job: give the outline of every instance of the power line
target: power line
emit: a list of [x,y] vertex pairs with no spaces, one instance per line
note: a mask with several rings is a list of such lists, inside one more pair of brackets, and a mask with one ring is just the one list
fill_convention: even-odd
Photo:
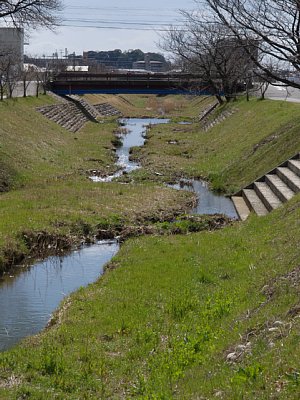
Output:
[[145,26],[143,25],[152,26],[165,26],[170,25],[170,21],[168,22],[162,22],[158,23],[154,21],[147,21],[149,22],[143,21],[137,22],[129,21],[123,22],[125,21],[115,20],[100,20],[77,18],[67,18],[62,21],[66,22],[93,23],[108,24],[108,23],[112,24],[131,25],[140,25]]
[[[135,17],[139,19],[142,17],[147,19],[148,23],[148,17],[155,17],[154,23],[161,23],[160,18],[167,18],[169,19],[167,23],[170,24],[170,19],[173,20],[178,17],[179,13],[179,9],[163,8],[159,8],[159,15],[154,8],[136,7],[129,8],[117,7],[94,7],[74,6],[70,6],[66,7],[62,13],[62,15],[69,19],[71,15],[72,16],[80,15],[81,17],[90,15],[94,16],[101,15],[101,17],[109,16],[113,15],[114,17],[119,16],[123,20],[128,18],[135,19]],[[75,13],[71,11],[75,11]]]
[[[98,6],[90,6],[72,5],[70,2],[64,10],[62,17],[63,25],[61,26],[67,27],[95,29],[120,30],[141,31],[151,31],[164,32],[168,31],[168,27],[172,25],[178,29],[185,28],[178,20],[178,10],[169,7],[159,9],[159,16],[157,13],[153,14],[155,8],[147,7],[134,7],[106,6],[102,7]],[[72,14],[72,10],[81,13],[76,15]],[[112,15],[106,15],[102,13],[114,14],[112,19]],[[151,18],[155,16],[155,20]],[[175,18],[177,15],[177,21]]]
[[[153,12],[155,8],[137,7],[124,7],[124,8],[116,6],[114,7],[103,7],[75,6],[67,6],[66,9],[70,9],[87,10],[97,10],[101,11],[110,10],[115,12],[116,10],[119,11],[131,12],[134,11],[149,11]],[[179,10],[176,8],[160,8],[159,10],[160,12],[167,11],[177,12]],[[189,11],[193,11],[191,10],[186,10]]]
[[119,30],[141,31],[149,31],[166,32],[170,29],[168,28],[158,28],[152,27],[154,28],[148,28],[128,27],[108,26],[85,25],[83,24],[79,25],[71,24],[61,24],[61,26],[68,27],[83,28],[100,29]]
[[85,17],[94,16],[98,16],[110,18],[113,17],[118,17],[123,19],[130,19],[128,18],[135,19],[147,19],[151,18],[151,19],[155,18],[155,21],[159,20],[162,18],[174,19],[178,17],[178,14],[166,14],[160,13],[160,15],[154,14],[156,13],[150,14],[145,14],[129,13],[131,14],[125,13],[125,15],[121,12],[113,12],[109,13],[105,12],[98,13],[94,12],[89,12],[89,10],[83,10],[79,12],[74,12],[62,13],[61,16],[64,17],[81,16],[79,17],[87,16]]

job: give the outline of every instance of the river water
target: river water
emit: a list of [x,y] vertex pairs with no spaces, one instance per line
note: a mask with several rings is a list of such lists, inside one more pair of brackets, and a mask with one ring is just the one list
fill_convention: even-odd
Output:
[[[117,253],[119,246],[116,241],[101,241],[92,245],[84,246],[68,255],[60,257],[51,257],[30,267],[17,267],[8,275],[4,275],[0,280],[0,350],[5,350],[11,347],[27,336],[36,334],[44,328],[61,301],[64,297],[79,288],[95,281],[102,274],[104,265]],[[160,119],[149,118],[145,119],[122,119],[121,122],[127,133],[121,135],[122,145],[117,151],[117,163],[120,168],[118,172],[105,178],[91,177],[94,182],[108,182],[126,172],[127,173],[139,168],[138,164],[129,160],[131,147],[144,145],[147,126],[162,123],[168,123],[169,119]],[[183,180],[176,185],[172,185],[173,189],[194,191],[199,199],[197,206],[190,212],[198,214],[210,214],[221,213],[233,218],[237,217],[234,207],[230,200],[222,196],[217,196],[210,191],[206,183],[195,180],[191,181]]]
[[178,190],[185,190],[193,192],[197,194],[198,200],[196,206],[189,212],[192,214],[207,214],[211,215],[216,214],[223,214],[231,218],[238,218],[235,208],[230,198],[220,195],[214,194],[209,188],[207,182],[199,180],[181,180],[180,182],[174,185],[168,185],[171,187]]
[[117,159],[116,163],[119,168],[119,170],[115,173],[106,177],[91,176],[91,179],[95,182],[109,182],[125,173],[129,173],[136,169],[140,168],[140,165],[134,161],[130,161],[130,148],[137,146],[143,146],[145,142],[145,135],[148,127],[152,125],[165,124],[169,122],[169,119],[147,118],[142,119],[136,118],[126,118],[120,119],[120,123],[125,129],[126,133],[119,135],[119,137],[122,141],[122,146],[118,147],[116,153]]
[[61,257],[50,257],[27,268],[17,267],[9,274],[2,277],[0,283],[0,350],[8,349],[25,337],[37,333],[45,327],[51,316],[52,312],[56,309],[63,298],[80,287],[93,282],[102,274],[104,265],[117,253],[119,246],[116,241],[101,241],[95,244],[87,246]]

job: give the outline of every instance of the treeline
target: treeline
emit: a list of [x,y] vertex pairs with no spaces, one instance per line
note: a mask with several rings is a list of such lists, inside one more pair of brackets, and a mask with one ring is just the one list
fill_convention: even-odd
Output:
[[139,49],[124,51],[118,49],[107,51],[88,51],[83,53],[83,59],[89,61],[96,61],[106,67],[119,68],[126,68],[130,69],[133,68],[133,63],[139,61],[144,61],[148,59],[152,61],[157,61],[161,62],[165,65],[167,65],[167,62],[165,58],[162,54],[149,52],[145,53]]
[[255,82],[255,89],[260,88],[263,99],[268,84],[276,82],[284,86],[300,87],[300,0],[261,0],[257,1],[223,0],[194,0],[195,10],[180,10],[182,20],[180,25],[170,26],[161,40],[161,48],[171,54],[174,60],[182,70],[196,73],[202,76],[202,80],[209,83],[211,93],[215,94],[221,104],[225,96],[227,102],[236,97],[238,87],[243,84],[248,95],[250,90]]

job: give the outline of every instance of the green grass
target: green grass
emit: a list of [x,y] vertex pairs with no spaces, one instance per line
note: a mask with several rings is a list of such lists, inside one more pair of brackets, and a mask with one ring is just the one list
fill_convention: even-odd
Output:
[[[134,238],[125,242],[101,279],[66,298],[54,318],[54,325],[37,336],[29,338],[12,350],[0,354],[0,399],[119,399],[128,398],[160,400],[177,399],[299,399],[299,394],[300,266],[300,198],[298,194],[292,201],[265,217],[251,216],[246,222],[234,224],[218,231],[191,233],[192,224],[180,219],[174,226],[186,235],[157,235]],[[47,144],[39,154],[41,136],[26,128],[20,144],[28,151],[19,150],[19,131],[0,156],[10,172],[15,189],[0,196],[0,250],[25,247],[22,235],[28,228],[32,233],[45,229],[53,233],[81,236],[86,228],[91,233],[108,224],[138,223],[175,213],[188,202],[189,195],[148,183],[154,172],[163,172],[167,178],[176,175],[204,176],[212,178],[215,187],[230,192],[250,182],[299,150],[300,139],[297,131],[300,121],[300,105],[280,102],[253,100],[249,103],[242,101],[232,104],[238,111],[221,124],[204,134],[197,124],[152,127],[145,150],[135,152],[142,157],[144,169],[135,174],[135,184],[123,185],[119,183],[95,185],[86,178],[85,171],[91,163],[84,158],[95,158],[94,147],[86,144],[85,137],[93,141],[100,132],[92,125],[86,127],[77,138],[47,122]],[[112,132],[116,124],[108,118],[100,128],[103,142],[99,142],[101,165],[110,164]],[[148,103],[146,98],[126,96],[125,100],[115,96],[115,102],[124,103],[124,109],[137,115]],[[195,116],[203,104],[187,99],[186,109],[169,111],[175,120]],[[39,120],[25,100],[7,106],[19,107]],[[44,154],[55,159],[48,178]],[[162,222],[155,225],[158,230],[172,232],[173,225]],[[43,100],[29,100],[35,106]],[[81,140],[79,148],[71,143]],[[175,139],[179,144],[168,144]],[[10,120],[11,110],[6,114]]]
[[143,116],[148,117],[157,117],[168,116],[180,118],[183,116],[186,118],[197,118],[201,111],[214,101],[214,99],[210,97],[200,97],[177,95],[173,95],[160,97],[153,95],[120,95],[116,96],[112,95],[85,95],[86,99],[93,104],[110,103],[123,113],[124,116],[139,117]]
[[38,113],[35,108],[54,102],[51,98],[44,96],[40,98],[19,99],[0,103],[0,116],[1,120],[0,135],[1,144],[0,151],[0,160],[12,171],[11,175],[14,179],[14,188],[32,182],[34,184],[39,181],[49,181],[70,175],[82,175],[89,169],[97,169],[103,172],[108,172],[111,168],[105,166],[113,164],[112,145],[113,131],[118,126],[114,120],[101,125],[89,123],[84,129],[75,134],[67,131]]
[[81,237],[83,233],[79,228],[87,224],[90,234],[96,233],[99,222],[121,220],[125,224],[150,219],[157,219],[172,215],[187,209],[191,196],[185,193],[180,193],[148,183],[128,186],[116,183],[108,184],[95,184],[88,179],[92,169],[104,174],[112,173],[116,168],[114,164],[115,158],[113,151],[114,132],[118,126],[116,119],[110,118],[104,119],[101,124],[89,123],[77,133],[71,133],[60,127],[37,112],[36,108],[43,105],[52,104],[54,100],[46,96],[38,98],[19,99],[0,103],[0,116],[1,120],[0,135],[0,190],[10,191],[0,195],[0,270],[6,268],[12,254],[28,253],[30,249],[24,248],[23,231],[45,231],[53,235],[68,235]]
[[[225,106],[225,109],[234,107],[237,111],[223,122],[205,133],[197,123],[190,125],[174,125],[154,127],[149,133],[147,143],[144,148],[136,150],[135,155],[140,158],[145,169],[151,174],[155,171],[161,172],[169,178],[173,176],[184,175],[202,177],[211,181],[214,189],[231,193],[250,183],[293,155],[300,149],[300,136],[298,132],[300,121],[300,104],[292,104],[285,102],[252,99],[250,102],[240,101]],[[221,111],[217,110],[216,115]]]
[[[299,303],[299,273],[294,279],[285,275],[299,266],[299,233],[300,199],[298,195],[292,202],[266,217],[262,218],[252,216],[248,221],[214,232],[180,236],[144,237],[132,239],[125,243],[113,261],[114,267],[96,283],[80,290],[64,302],[63,311],[58,318],[61,322],[37,337],[29,339],[22,345],[0,356],[2,399],[22,397],[39,400],[46,392],[49,399],[72,399],[76,398],[103,399],[137,398],[142,399],[198,399],[200,395],[211,400],[218,393],[223,399],[268,399],[273,398],[296,399],[299,393],[299,319],[288,312]],[[235,351],[236,347],[250,342],[249,350],[233,364],[226,362],[227,355]]]

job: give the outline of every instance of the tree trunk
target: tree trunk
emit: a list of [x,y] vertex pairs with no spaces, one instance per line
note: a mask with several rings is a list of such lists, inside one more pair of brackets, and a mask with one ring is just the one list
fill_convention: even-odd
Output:
[[36,82],[36,96],[38,99],[39,95],[39,82]]

